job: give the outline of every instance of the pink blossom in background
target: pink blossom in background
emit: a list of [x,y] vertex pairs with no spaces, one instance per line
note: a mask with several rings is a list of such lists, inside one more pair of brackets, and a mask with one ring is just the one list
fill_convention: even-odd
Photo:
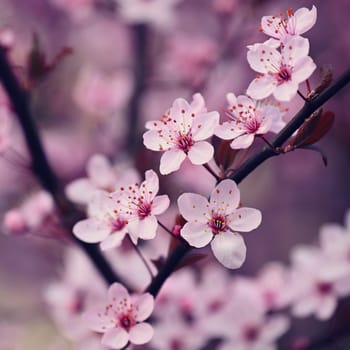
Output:
[[235,10],[239,3],[239,1],[237,0],[212,0],[213,4],[212,7],[213,5],[214,10],[220,14],[225,15],[230,15]]
[[66,193],[70,200],[77,203],[84,204],[88,204],[95,193],[99,190],[103,190],[109,192],[115,191],[118,187],[139,181],[139,176],[136,170],[124,164],[113,165],[104,155],[99,154],[95,154],[87,161],[86,170],[87,177],[74,180],[74,181],[67,185],[66,189]]
[[193,100],[191,104],[181,98],[175,100],[171,108],[160,121],[149,121],[146,125],[150,130],[146,132],[143,136],[144,145],[149,149],[155,151],[165,151],[160,160],[160,170],[161,174],[166,175],[179,169],[183,161],[188,157],[191,162],[196,165],[206,164],[213,156],[214,152],[213,146],[205,140],[212,136],[215,128],[219,122],[219,115],[217,111],[209,112],[206,111],[204,99],[201,95],[197,94],[193,96]]
[[175,6],[183,0],[115,0],[118,6],[118,9],[122,18],[128,23],[133,24],[149,24],[158,28],[162,29],[172,27],[174,23],[175,19]]
[[340,295],[337,286],[337,281],[343,274],[343,270],[341,265],[334,264],[327,260],[326,257],[318,247],[298,246],[292,250],[292,261],[290,286],[292,293],[292,315],[299,317],[306,317],[313,314],[320,320],[326,320],[332,316],[336,308],[338,299]]
[[139,345],[147,343],[151,340],[154,332],[150,324],[144,322],[152,313],[154,306],[154,299],[149,293],[129,295],[125,287],[118,283],[113,283],[108,290],[107,303],[94,307],[87,311],[84,318],[87,325],[91,330],[103,334],[101,341],[102,344],[112,349],[122,349],[129,342],[133,344]]
[[90,66],[84,66],[80,71],[73,93],[73,97],[75,101],[82,110],[91,115],[105,118],[119,110],[124,108],[130,96],[132,88],[132,81],[128,72],[122,70],[109,74],[106,72],[99,71],[98,68]]
[[255,44],[249,47],[247,55],[248,62],[251,68],[260,74],[250,83],[247,90],[247,94],[255,99],[264,99],[272,94],[278,101],[290,101],[297,93],[299,84],[303,82],[309,78],[316,68],[315,64],[310,56],[308,56],[309,50],[309,40],[300,36],[290,37],[281,49],[281,53],[276,49],[265,44]]
[[317,10],[315,6],[312,6],[311,10],[306,9],[308,8],[303,7],[295,11],[291,10],[291,9],[287,11],[287,18],[284,18],[282,14],[277,15],[273,16],[264,16],[261,21],[261,28],[264,33],[280,41],[285,45],[288,41],[290,36],[298,36],[303,34],[312,28],[316,22],[317,16]]
[[34,193],[27,197],[20,206],[5,213],[3,224],[6,231],[10,234],[26,234],[30,233],[35,234],[42,234],[46,236],[50,234],[45,226],[55,222],[55,211],[53,199],[48,192],[41,190],[38,192]]
[[227,94],[227,99],[229,103],[228,115],[232,121],[226,122],[219,126],[215,130],[215,135],[225,140],[233,140],[230,145],[233,149],[249,148],[253,142],[256,135],[261,135],[271,131],[278,132],[284,125],[281,112],[277,107],[272,104],[264,103],[260,103],[244,95],[236,96],[232,93]]
[[0,45],[6,48],[11,48],[13,45],[15,41],[15,34],[11,27],[4,27],[0,29]]
[[182,216],[188,221],[181,230],[181,236],[192,246],[199,248],[203,247],[211,243],[211,247],[214,254],[218,261],[226,267],[232,269],[239,268],[244,262],[246,255],[246,247],[243,238],[235,231],[248,232],[257,228],[261,222],[261,214],[259,210],[251,208],[239,207],[240,197],[240,192],[235,182],[231,180],[223,180],[212,191],[209,203],[206,198],[198,194],[188,193],[182,194],[178,199],[179,210]]
[[167,49],[165,53],[164,62],[160,71],[160,78],[165,77],[167,81],[176,82],[178,81],[183,82],[191,86],[195,86],[200,83],[205,79],[212,64],[218,59],[219,53],[218,45],[210,37],[200,36],[190,36],[187,34],[178,34],[175,36],[171,37],[167,45]]
[[82,315],[88,307],[93,305],[104,296],[106,289],[103,281],[84,254],[79,250],[75,248],[70,248],[65,252],[64,261],[64,266],[60,280],[53,281],[44,289],[43,294],[51,315],[57,326],[64,336],[73,341],[84,341],[85,338],[90,338],[92,333],[83,320]]

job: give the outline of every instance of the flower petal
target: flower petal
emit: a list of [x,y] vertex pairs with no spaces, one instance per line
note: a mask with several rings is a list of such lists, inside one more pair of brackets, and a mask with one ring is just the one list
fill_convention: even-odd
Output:
[[188,157],[193,164],[198,165],[204,164],[208,162],[213,156],[214,154],[214,150],[213,146],[209,143],[205,141],[199,141],[194,144],[190,149],[188,153]]
[[273,77],[269,75],[264,75],[266,76],[260,76],[254,79],[250,84],[247,89],[247,94],[253,98],[258,100],[263,99],[267,97],[272,94],[276,86]]
[[106,329],[113,328],[115,327],[115,323],[114,316],[111,312],[106,312],[106,308],[105,305],[102,305],[97,307],[93,307],[86,311],[83,315],[83,320],[85,323],[87,328],[96,332],[106,332]]
[[282,50],[283,62],[284,62],[289,65],[294,66],[297,62],[300,59],[307,56],[309,52],[309,46],[310,48],[309,40],[305,38],[297,36],[293,36],[286,42],[284,47]]
[[293,70],[292,80],[298,83],[300,83],[308,79],[312,74],[316,68],[316,65],[310,56],[306,56],[297,61],[295,66]]
[[127,290],[122,284],[118,283],[114,283],[109,287],[108,292],[108,300],[109,302],[118,303],[119,300],[124,299],[130,299],[129,294]]
[[152,193],[151,199],[158,193],[159,189],[159,179],[157,174],[152,170],[147,170],[145,173],[145,181],[144,183],[147,190],[147,194]]
[[295,19],[295,32],[296,34],[300,35],[306,32],[313,27],[316,22],[317,16],[317,10],[315,6],[313,5],[311,11],[306,8],[301,8],[296,11],[294,15]]
[[152,239],[156,236],[156,232],[158,227],[158,223],[156,217],[152,215],[151,215],[139,220],[137,220],[137,225],[133,226],[135,227],[130,227],[130,231],[132,231],[135,235],[137,234],[139,238],[147,240]]
[[166,175],[178,170],[185,159],[186,158],[186,154],[182,151],[177,149],[172,149],[167,151],[162,155],[162,156],[160,160],[160,172],[162,175]]
[[170,204],[170,201],[168,196],[166,195],[162,195],[154,198],[152,202],[152,214],[155,215],[159,215],[166,211],[168,208]]
[[192,222],[207,223],[207,218],[206,214],[208,213],[208,203],[207,199],[203,196],[198,194],[188,193],[184,193],[178,198],[177,202],[181,215],[188,221]]
[[101,340],[102,345],[103,345],[112,349],[121,349],[128,343],[129,339],[129,335],[126,330],[125,330],[121,328],[113,328],[109,330],[103,335],[103,336]]
[[225,213],[231,213],[235,211],[239,204],[240,198],[240,192],[235,182],[229,179],[224,179],[226,180],[221,181],[212,192],[210,198],[210,208],[219,208],[223,209]]
[[117,232],[110,235],[100,243],[101,250],[104,251],[112,249],[116,247],[120,246],[127,232],[126,228],[122,230]]
[[238,124],[234,122],[228,121],[230,122],[225,122],[221,125],[217,126],[215,130],[215,135],[222,139],[227,140],[231,140],[244,133],[244,131],[241,127],[241,124]]
[[274,91],[273,94],[276,99],[280,101],[290,101],[296,94],[298,89],[298,85],[299,84],[292,80],[283,83],[277,86]]
[[276,49],[264,44],[257,44],[250,47],[247,53],[247,59],[250,66],[254,71],[261,73],[268,73],[276,71],[276,67],[280,67],[280,65],[282,58],[280,53]]
[[245,149],[251,146],[254,140],[255,134],[243,134],[243,135],[236,137],[230,144],[231,148],[234,149]]
[[107,222],[103,221],[93,218],[88,218],[90,219],[83,220],[76,223],[73,228],[73,234],[79,239],[87,243],[97,243],[102,241],[107,238],[107,236],[111,233],[111,229]]
[[154,332],[154,331],[151,325],[147,323],[139,323],[130,329],[129,335],[130,339],[130,342],[136,345],[139,345],[147,343],[152,339]]
[[172,146],[166,143],[168,142],[158,130],[161,130],[161,127],[160,127],[156,129],[152,129],[148,131],[143,134],[143,142],[145,147],[150,150],[157,151],[162,151],[167,150]]
[[278,338],[287,331],[290,325],[290,321],[287,317],[283,316],[275,316],[270,319],[267,320],[264,325],[261,332],[261,338],[262,338],[264,342],[270,343],[274,343],[277,338]]
[[66,186],[65,191],[66,194],[69,199],[74,202],[83,204],[87,204],[93,195],[96,190],[96,186],[95,188],[90,181],[86,178],[81,178],[83,179],[78,179],[72,182]]
[[229,221],[228,225],[232,230],[236,230],[240,232],[248,232],[253,230],[257,228],[261,224],[262,216],[260,211],[256,209],[252,208],[247,208],[243,207],[238,209],[229,217]]
[[136,319],[139,323],[147,319],[151,314],[154,308],[154,299],[152,295],[148,293],[146,293],[137,297],[136,301],[135,299],[135,305],[136,303],[138,309]]
[[108,159],[104,155],[96,154],[92,156],[87,164],[87,172],[88,176],[93,184],[100,188],[104,188],[108,187],[115,182],[115,175],[112,167]]
[[241,267],[246,257],[246,247],[243,238],[239,234],[226,231],[228,232],[217,234],[214,238],[211,243],[212,250],[214,255],[221,264],[227,268],[231,269],[235,269]]
[[205,113],[198,116],[194,118],[192,126],[192,133],[194,141],[197,141],[204,140],[214,135],[214,130],[219,123],[219,113],[215,111],[212,112],[206,113]]
[[211,240],[213,235],[212,232],[206,224],[189,222],[184,225],[184,226],[181,230],[181,236],[192,246],[197,248],[201,248],[207,245]]
[[314,311],[316,311],[316,317],[321,320],[326,320],[330,318],[333,314],[337,306],[337,300],[335,296],[331,296],[324,297],[321,303],[320,301],[318,308]]

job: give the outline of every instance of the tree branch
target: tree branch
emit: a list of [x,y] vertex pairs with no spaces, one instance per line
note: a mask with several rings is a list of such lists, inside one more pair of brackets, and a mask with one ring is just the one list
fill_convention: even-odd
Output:
[[[66,197],[61,184],[49,163],[40,138],[37,127],[31,114],[29,103],[29,96],[19,83],[8,61],[5,48],[0,47],[0,79],[12,103],[12,107],[15,111],[22,129],[29,152],[31,156],[31,169],[43,188],[51,194],[54,200],[64,226],[68,232],[72,232],[72,229],[75,223],[84,217],[84,214],[77,209]],[[81,247],[89,257],[108,284],[121,280],[113,270],[99,250],[98,246],[85,243],[77,239],[72,235],[74,239]]]
[[[350,82],[350,68],[343,75],[338,78],[330,87],[306,103],[300,111],[295,116],[279,133],[272,142],[272,146],[276,148],[282,146],[288,139],[303,123],[309,116],[344,87]],[[170,254],[163,266],[147,288],[146,291],[156,297],[165,281],[174,271],[177,265],[192,248],[188,244],[180,243],[178,247]],[[261,151],[244,162],[235,174],[231,178],[238,184],[266,160],[271,157],[278,155],[274,150],[269,147],[264,147]]]

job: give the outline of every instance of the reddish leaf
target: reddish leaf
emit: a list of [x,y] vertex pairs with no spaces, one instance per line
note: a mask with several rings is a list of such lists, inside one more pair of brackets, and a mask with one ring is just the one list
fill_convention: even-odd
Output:
[[306,146],[311,145],[317,142],[321,139],[329,132],[332,127],[333,126],[335,117],[333,113],[329,111],[323,113],[321,113],[323,114],[319,117],[314,129],[313,130],[310,136],[303,142],[302,146]]
[[296,135],[290,139],[290,141],[287,146],[294,148],[302,147],[314,144],[327,134],[327,133],[331,128],[334,122],[334,114],[331,112],[327,112],[323,113],[321,109],[312,114],[303,124],[299,129]]
[[308,94],[307,98],[310,99],[314,97],[316,95],[320,93],[326,89],[331,83],[333,79],[333,70],[331,66],[323,66],[325,67],[321,67],[321,80],[319,85]]

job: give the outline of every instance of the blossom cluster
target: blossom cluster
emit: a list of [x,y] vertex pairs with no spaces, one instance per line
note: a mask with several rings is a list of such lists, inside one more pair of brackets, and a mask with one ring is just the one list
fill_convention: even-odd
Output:
[[[350,273],[349,256],[350,246],[350,211],[346,213],[345,226],[338,224],[325,224],[320,228],[318,244],[306,246],[296,246],[291,253],[291,264],[286,266],[278,262],[268,262],[255,277],[231,276],[217,265],[208,263],[199,266],[199,275],[193,269],[183,269],[172,276],[163,287],[154,306],[153,317],[154,336],[149,344],[151,349],[171,349],[176,346],[180,349],[201,349],[213,338],[222,339],[219,350],[240,348],[245,349],[277,349],[277,343],[290,327],[290,314],[299,318],[304,318],[314,314],[317,319],[325,320],[331,317],[335,310],[338,299],[350,295],[349,283]],[[105,343],[110,348],[120,348],[128,341],[135,344],[141,339],[148,340],[153,332],[149,326],[140,326],[149,315],[153,308],[153,300],[148,294],[137,294],[132,298],[120,284],[113,284],[107,292],[99,277],[82,254],[72,249],[66,257],[66,269],[61,281],[53,283],[48,287],[45,293],[55,321],[67,337],[78,344],[84,344],[88,340],[95,345],[92,350],[105,350],[104,346],[95,341],[97,337],[93,332],[104,333]],[[121,333],[113,339],[113,343],[108,343],[111,339],[106,332]],[[131,328],[138,326],[142,334],[137,338]],[[121,299],[126,300],[127,308],[117,306]],[[128,268],[137,263],[128,258]],[[84,278],[81,271],[90,276],[89,282]]]

